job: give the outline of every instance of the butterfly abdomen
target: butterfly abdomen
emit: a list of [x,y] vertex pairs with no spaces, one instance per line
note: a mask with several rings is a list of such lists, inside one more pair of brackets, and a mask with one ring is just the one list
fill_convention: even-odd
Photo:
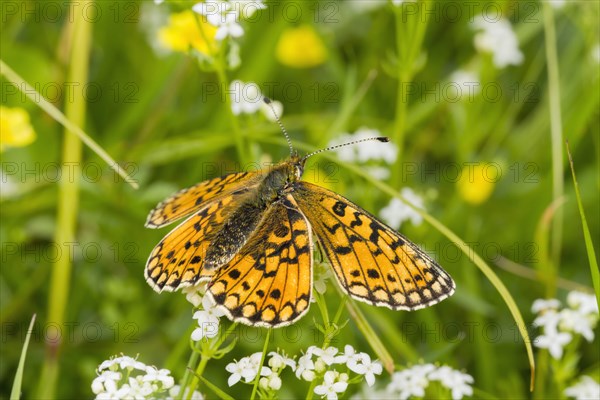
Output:
[[206,253],[204,268],[209,269],[215,269],[229,262],[233,257],[242,247],[246,242],[259,223],[265,210],[266,206],[252,199],[248,199],[232,212],[220,229],[211,238],[211,244]]

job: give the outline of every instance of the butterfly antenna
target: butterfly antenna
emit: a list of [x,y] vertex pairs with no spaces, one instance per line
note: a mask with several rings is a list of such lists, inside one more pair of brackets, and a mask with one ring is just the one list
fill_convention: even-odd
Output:
[[289,146],[290,151],[290,155],[294,155],[294,150],[290,139],[288,134],[279,117],[270,99],[266,97],[263,97],[263,101],[269,106],[275,117],[276,121],[281,129],[284,135]]
[[387,137],[369,137],[371,138],[366,138],[342,144],[336,145],[319,150],[313,152],[306,155],[302,158],[303,161],[312,156],[326,151],[334,150],[339,148],[364,142],[369,141],[389,142],[391,140]]

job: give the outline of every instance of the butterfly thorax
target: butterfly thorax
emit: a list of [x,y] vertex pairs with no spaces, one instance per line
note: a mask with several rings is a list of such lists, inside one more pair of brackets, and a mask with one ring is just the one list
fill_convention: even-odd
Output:
[[230,261],[235,254],[240,250],[260,223],[267,208],[277,201],[283,198],[287,193],[293,189],[293,184],[301,178],[304,161],[295,155],[289,159],[276,165],[268,172],[255,190],[236,208],[232,210],[224,224],[217,230],[211,240],[212,244],[207,250],[204,267],[208,270],[217,268]]
[[259,186],[257,192],[257,199],[261,204],[268,205],[276,201],[291,188],[293,184],[301,178],[303,171],[303,167],[304,161],[297,156],[292,156],[291,158],[280,163],[273,167],[267,174]]

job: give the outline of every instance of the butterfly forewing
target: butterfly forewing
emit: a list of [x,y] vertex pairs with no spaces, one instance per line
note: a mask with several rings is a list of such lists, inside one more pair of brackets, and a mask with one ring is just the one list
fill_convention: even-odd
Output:
[[241,189],[206,204],[198,211],[174,229],[158,243],[151,253],[146,266],[145,275],[147,282],[157,291],[174,291],[181,287],[191,286],[203,280],[208,280],[214,271],[207,271],[203,268],[206,252],[211,242],[211,237],[235,209],[237,205],[248,193],[248,189]]
[[310,303],[312,286],[312,243],[310,227],[306,218],[298,208],[293,198],[288,196],[270,205],[256,230],[247,243],[229,263],[221,267],[211,279],[207,293],[212,296],[216,303],[225,309],[230,319],[250,325],[272,327],[288,325],[302,316],[308,309]]
[[451,295],[454,290],[454,283],[450,276],[434,261],[415,245],[362,209],[343,197],[321,187],[305,182],[299,182],[295,184],[293,195],[301,210],[308,218],[316,235],[331,263],[339,283],[346,292],[356,299],[375,305],[398,309],[414,310],[434,304]]
[[182,218],[202,208],[206,202],[222,197],[243,187],[249,188],[257,185],[264,173],[260,171],[252,171],[248,172],[234,173],[202,182],[194,186],[182,190],[176,193],[159,204],[149,213],[146,223],[146,227],[151,228],[159,228]]

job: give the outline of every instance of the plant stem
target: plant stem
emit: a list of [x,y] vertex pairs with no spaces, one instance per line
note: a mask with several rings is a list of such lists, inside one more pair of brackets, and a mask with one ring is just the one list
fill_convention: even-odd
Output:
[[[79,137],[72,131],[66,130],[63,144],[62,157],[63,164],[72,167],[70,174],[62,173],[59,185],[58,200],[57,221],[54,239],[56,245],[63,250],[62,254],[69,254],[68,245],[75,242],[77,217],[79,205],[79,188],[81,172],[82,143]],[[70,66],[66,81],[83,83],[87,82],[91,41],[91,23],[87,21],[82,10],[93,2],[89,0],[81,2],[73,2],[73,25],[70,32],[72,36],[70,54]],[[65,316],[70,288],[72,261],[70,256],[59,257],[52,267],[49,292],[48,307],[48,324],[58,330],[64,325]],[[62,344],[60,341],[46,341],[46,354],[37,392],[37,398],[54,398],[59,372],[59,351]],[[65,102],[65,113],[68,120],[78,126],[85,126],[86,102],[81,91],[75,91],[71,102]],[[49,334],[45,337],[60,337],[60,335]]]
[[258,385],[260,378],[263,364],[265,360],[271,333],[272,329],[268,328],[267,329],[267,336],[264,343],[263,350],[257,373],[253,387],[252,393],[251,396],[251,400],[254,400],[257,391]]
[[[549,108],[550,120],[552,154],[553,202],[562,197],[564,193],[563,166],[563,150],[562,152],[563,139],[560,100],[560,88],[555,27],[552,6],[548,3],[543,3],[544,21],[545,44],[548,74]],[[556,212],[552,223],[551,240],[551,249],[552,269],[553,277],[555,278],[558,273],[560,263],[562,240],[563,218],[563,211],[561,207]],[[553,298],[556,288],[555,287],[546,287],[546,295]],[[549,283],[553,283],[556,279],[551,279]]]

